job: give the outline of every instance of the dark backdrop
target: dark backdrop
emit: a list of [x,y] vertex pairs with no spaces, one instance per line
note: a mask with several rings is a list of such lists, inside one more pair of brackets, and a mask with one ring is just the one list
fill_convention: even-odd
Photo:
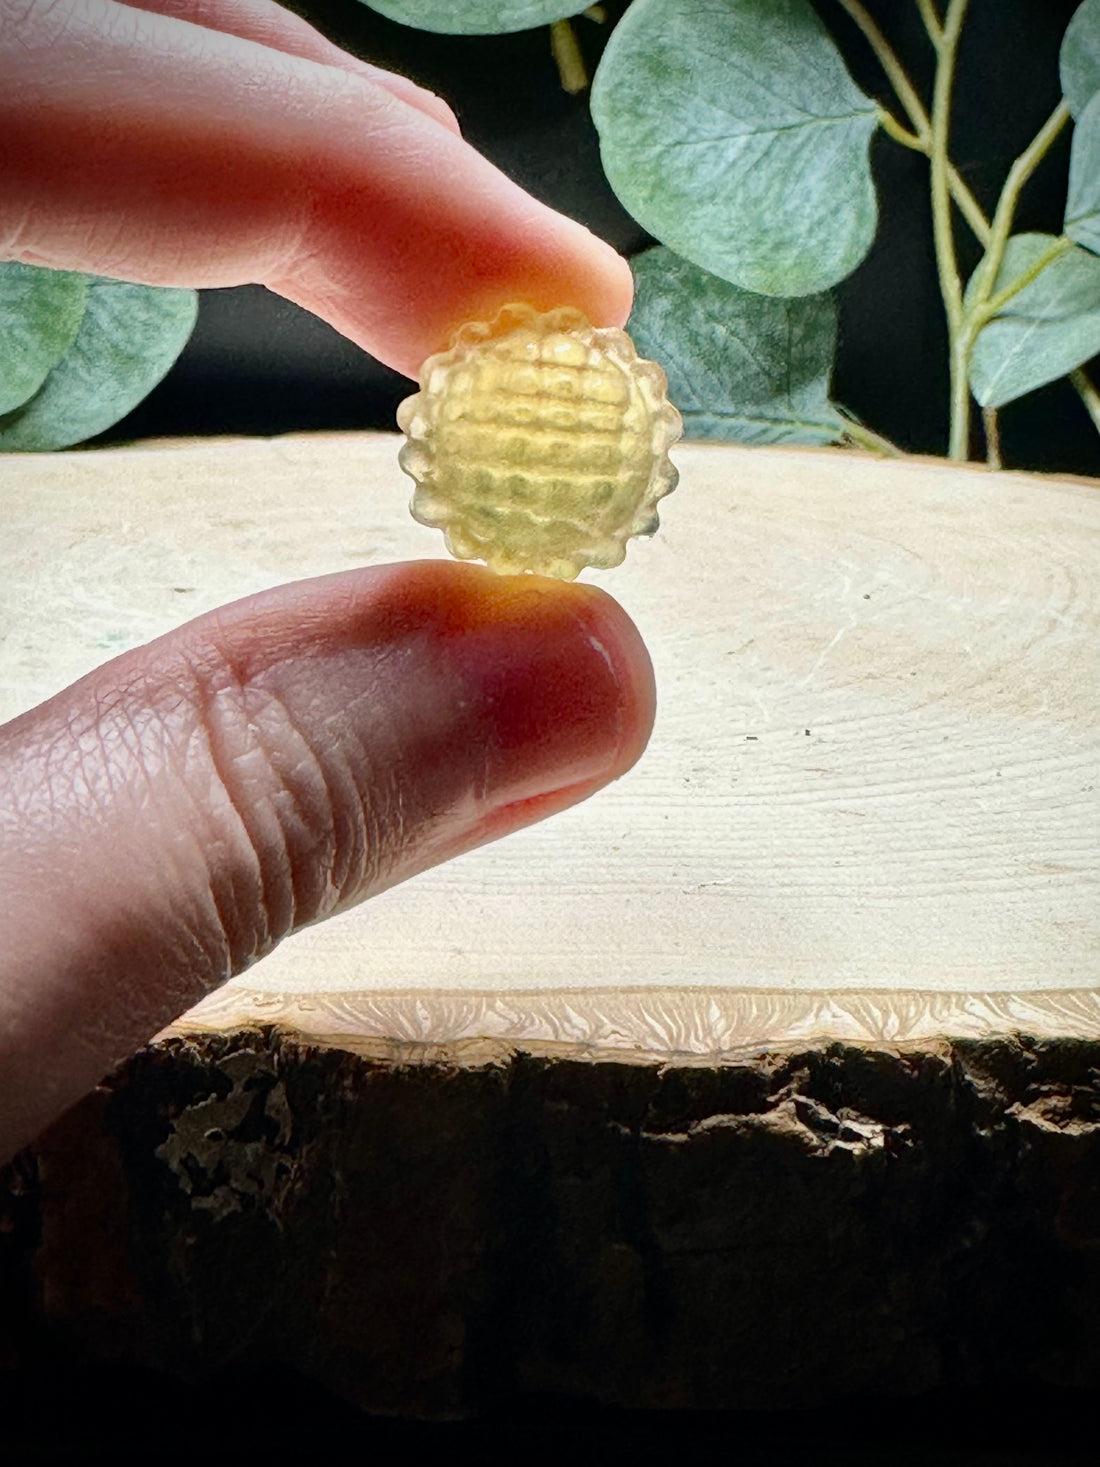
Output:
[[[545,28],[503,38],[438,37],[395,25],[355,0],[294,0],[293,7],[351,52],[414,78],[450,101],[470,142],[537,197],[585,223],[629,256],[652,241],[619,206],[603,177],[586,95],[570,97],[561,88]],[[197,330],[177,365],[150,397],[99,442],[178,434],[268,434],[315,429],[392,428],[395,406],[410,389],[407,380],[381,366],[320,322],[257,286],[203,292]],[[878,134],[872,149],[882,208],[879,233],[870,257],[839,289],[842,327],[833,390],[838,400],[870,425],[913,452],[944,453],[947,435],[946,336],[933,256],[925,159]],[[1030,140],[1059,99],[1057,48],[1078,0],[973,0],[960,59],[952,150],[954,159],[989,213],[1012,159]],[[1071,386],[1061,381],[1003,409],[1000,428],[1006,465],[1100,475],[1100,440]],[[1060,232],[1069,154],[1069,129],[1025,190],[1015,229]],[[914,6],[901,0],[868,0],[926,98],[931,92],[932,54]],[[885,101],[885,83],[867,46],[835,0],[816,0],[858,82]],[[626,0],[612,0],[604,27],[582,17],[573,24],[591,70]],[[978,253],[962,223],[957,231],[963,270],[973,269]],[[976,425],[973,453],[984,452]]]

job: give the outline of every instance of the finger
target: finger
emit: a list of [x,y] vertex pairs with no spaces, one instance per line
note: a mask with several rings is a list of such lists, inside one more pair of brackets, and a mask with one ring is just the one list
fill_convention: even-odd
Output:
[[302,19],[269,0],[121,0],[132,8],[173,17],[211,30],[233,35],[285,53],[348,71],[384,88],[457,134],[461,132],[453,112],[441,98],[405,78],[360,60],[330,42]]
[[653,717],[653,673],[638,634],[617,604],[594,587],[509,577],[447,562],[423,562],[356,571],[292,585],[233,604],[112,662],[0,730],[0,908],[4,913],[0,984],[0,1157],[29,1139],[111,1067],[224,979],[255,961],[296,928],[349,906],[437,862],[574,803],[630,768],[646,742]]
[[629,311],[632,286],[627,264],[587,230],[535,201],[453,134],[385,90],[350,72],[109,0],[56,0],[0,27],[0,256],[157,284],[219,286],[258,280],[314,312],[388,364],[412,376],[463,320],[490,316],[508,300],[525,300],[540,310],[571,303],[597,324],[622,324]]

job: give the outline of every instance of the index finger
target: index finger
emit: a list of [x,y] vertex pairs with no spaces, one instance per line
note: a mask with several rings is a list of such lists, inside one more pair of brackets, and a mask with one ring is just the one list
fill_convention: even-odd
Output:
[[168,16],[101,0],[58,0],[0,19],[0,257],[155,284],[205,286],[261,282],[322,317],[380,360],[411,376],[463,320],[490,316],[508,300],[525,300],[540,310],[570,303],[599,325],[622,325],[629,311],[632,287],[627,264],[586,229],[533,199],[438,121],[361,75]]
[[404,77],[386,71],[343,51],[299,17],[272,0],[119,0],[132,8],[168,15],[214,31],[223,32],[256,42],[264,46],[349,71],[375,83],[431,116],[456,133],[461,132],[453,113],[444,101]]

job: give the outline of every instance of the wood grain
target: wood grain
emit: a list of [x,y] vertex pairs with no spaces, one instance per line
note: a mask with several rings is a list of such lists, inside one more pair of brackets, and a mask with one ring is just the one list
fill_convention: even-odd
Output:
[[[483,1035],[699,1052],[817,1032],[853,1037],[1029,1027],[1032,1032],[1100,1033],[1100,485],[912,461],[888,464],[848,453],[684,445],[677,453],[682,486],[662,507],[663,529],[653,541],[633,544],[623,569],[595,576],[637,620],[653,651],[661,703],[654,740],[637,770],[585,806],[448,865],[292,941],[212,999],[189,1022],[223,1027],[273,1016],[305,1032],[443,1041]],[[407,490],[391,436],[340,435],[12,457],[0,463],[5,522],[0,550],[0,718],[14,715],[97,663],[209,607],[275,583],[372,561],[438,556],[442,541],[406,515]]]

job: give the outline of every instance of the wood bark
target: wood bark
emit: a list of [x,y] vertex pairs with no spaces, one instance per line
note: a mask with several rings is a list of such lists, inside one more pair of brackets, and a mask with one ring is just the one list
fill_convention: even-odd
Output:
[[813,1406],[856,1394],[914,1395],[939,1387],[1100,1388],[1100,1042],[1003,1037],[899,1049],[823,1043],[731,1063],[604,1059],[501,1048],[489,1055],[379,1044],[371,1055],[316,1044],[271,1029],[163,1039],[134,1058],[7,1169],[0,1192],[0,1359],[10,1369],[47,1371],[58,1357],[137,1364],[192,1377],[241,1363],[289,1367],[371,1411],[426,1417],[468,1416],[530,1392],[626,1407],[770,1409]]

